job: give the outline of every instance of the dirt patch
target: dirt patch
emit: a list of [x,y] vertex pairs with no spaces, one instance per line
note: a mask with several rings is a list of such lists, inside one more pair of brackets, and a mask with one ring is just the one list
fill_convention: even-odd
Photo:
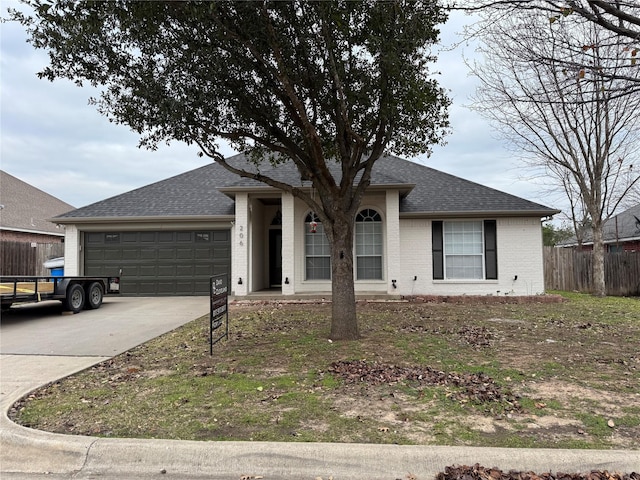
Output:
[[640,393],[632,394],[617,393],[612,391],[606,392],[583,386],[554,380],[542,382],[532,382],[528,383],[529,396],[533,398],[542,398],[559,402],[568,409],[573,405],[582,411],[608,418],[612,416],[622,416],[627,409],[640,409]]

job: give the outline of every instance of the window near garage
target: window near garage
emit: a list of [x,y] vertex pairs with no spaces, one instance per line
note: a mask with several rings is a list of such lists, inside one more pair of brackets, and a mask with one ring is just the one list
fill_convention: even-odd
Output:
[[324,231],[324,228],[319,217],[313,213],[309,213],[305,219],[305,280],[331,280],[331,267],[330,246]]
[[105,243],[120,243],[120,234],[118,233],[106,233],[105,236]]
[[497,255],[496,220],[479,220],[465,221],[432,221],[433,267],[433,279],[472,280],[497,279]]
[[206,243],[211,241],[211,232],[196,232],[195,237],[195,241],[198,243]]
[[382,280],[382,259],[383,255],[382,232],[382,219],[379,213],[372,209],[364,209],[356,216],[355,235],[356,263],[356,279],[361,280]]

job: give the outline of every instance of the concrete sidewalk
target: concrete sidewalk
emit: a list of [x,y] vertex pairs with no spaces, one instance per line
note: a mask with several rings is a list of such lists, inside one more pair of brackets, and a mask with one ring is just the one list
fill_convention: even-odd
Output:
[[484,466],[538,472],[585,472],[593,469],[626,472],[640,472],[640,451],[555,450],[551,449],[499,449],[495,448],[348,444],[239,442],[207,442],[123,439],[71,436],[46,433],[18,426],[9,420],[6,413],[14,402],[37,387],[84,369],[109,358],[103,355],[81,356],[5,354],[3,341],[3,353],[0,358],[0,479],[61,478],[86,479],[229,479],[238,480],[242,478],[294,479],[375,480],[405,479],[412,473],[419,480],[431,479],[448,465],[479,463]]

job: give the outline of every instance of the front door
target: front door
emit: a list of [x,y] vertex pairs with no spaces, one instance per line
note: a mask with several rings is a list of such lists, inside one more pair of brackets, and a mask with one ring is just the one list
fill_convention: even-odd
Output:
[[282,286],[282,229],[271,229],[269,232],[269,278],[270,288]]

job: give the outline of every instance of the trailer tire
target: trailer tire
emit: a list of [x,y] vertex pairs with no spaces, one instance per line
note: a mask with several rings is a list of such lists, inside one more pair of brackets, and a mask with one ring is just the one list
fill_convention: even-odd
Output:
[[66,297],[64,303],[64,309],[76,313],[80,312],[84,308],[85,300],[85,292],[81,285],[77,284],[73,284],[68,287],[66,293]]
[[102,305],[103,299],[104,294],[102,285],[98,282],[93,282],[87,287],[86,292],[85,309],[97,309]]

